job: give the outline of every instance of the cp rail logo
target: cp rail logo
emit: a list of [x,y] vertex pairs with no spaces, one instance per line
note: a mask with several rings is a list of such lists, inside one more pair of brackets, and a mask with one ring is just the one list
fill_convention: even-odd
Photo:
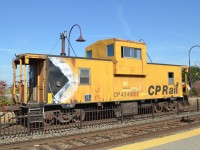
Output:
[[154,85],[156,86],[152,85],[150,86],[149,86],[148,90],[148,94],[151,95],[158,95],[160,92],[162,95],[167,94],[165,95],[170,94],[178,94],[178,85],[174,85],[174,87],[169,87],[166,85],[161,86],[159,85]]

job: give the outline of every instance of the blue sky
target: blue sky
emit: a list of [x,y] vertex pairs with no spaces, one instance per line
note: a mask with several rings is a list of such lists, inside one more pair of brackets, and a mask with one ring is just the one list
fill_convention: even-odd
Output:
[[[71,43],[78,56],[85,56],[85,47],[98,40],[110,38],[114,37],[123,39],[139,41],[141,38],[147,43],[147,50],[153,62],[158,63],[177,64],[188,65],[188,51],[193,45],[200,44],[200,23],[199,19],[200,13],[200,1],[196,0],[185,1],[181,0],[168,0],[164,1],[158,0],[106,0],[97,1],[91,0],[21,0],[1,0],[0,5],[0,80],[5,80],[8,84],[12,83],[12,67],[11,63],[16,54],[25,53],[31,53],[60,54],[61,44],[59,37],[60,33],[65,30],[69,32],[70,28],[77,23],[81,26],[84,38],[86,39],[86,42],[82,43],[75,42],[79,33],[78,28],[72,30],[71,37]],[[194,65],[196,61],[199,66],[200,56],[200,48],[194,48],[191,52],[191,64]]]

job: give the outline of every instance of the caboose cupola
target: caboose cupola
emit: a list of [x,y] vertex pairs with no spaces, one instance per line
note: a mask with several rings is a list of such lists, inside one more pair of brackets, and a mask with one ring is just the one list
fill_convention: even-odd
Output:
[[142,75],[142,76],[146,75],[146,46],[144,43],[131,41],[112,38],[113,39],[102,40],[98,41],[91,45],[86,48],[86,57],[91,58],[110,59],[113,61],[114,65],[114,69],[113,73],[117,75]]

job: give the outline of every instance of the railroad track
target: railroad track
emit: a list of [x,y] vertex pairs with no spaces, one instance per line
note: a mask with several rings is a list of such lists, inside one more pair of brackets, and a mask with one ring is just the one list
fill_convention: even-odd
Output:
[[156,137],[161,136],[175,132],[190,128],[196,127],[200,125],[200,114],[187,117],[188,116],[177,118],[160,121],[137,125],[132,125],[124,127],[120,127],[116,128],[97,131],[90,132],[86,133],[81,133],[72,135],[68,135],[57,137],[46,138],[40,139],[35,139],[4,144],[1,144],[0,147],[1,150],[13,149],[42,150],[46,149],[51,150],[56,149],[54,150],[71,149],[89,149],[106,148],[112,146],[114,146],[131,142],[134,142],[148,138]]

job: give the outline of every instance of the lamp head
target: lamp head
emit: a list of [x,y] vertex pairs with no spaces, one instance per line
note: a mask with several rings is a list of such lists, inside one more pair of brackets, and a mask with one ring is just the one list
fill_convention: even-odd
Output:
[[87,40],[83,39],[82,35],[80,35],[78,39],[75,41],[80,42],[85,42]]

